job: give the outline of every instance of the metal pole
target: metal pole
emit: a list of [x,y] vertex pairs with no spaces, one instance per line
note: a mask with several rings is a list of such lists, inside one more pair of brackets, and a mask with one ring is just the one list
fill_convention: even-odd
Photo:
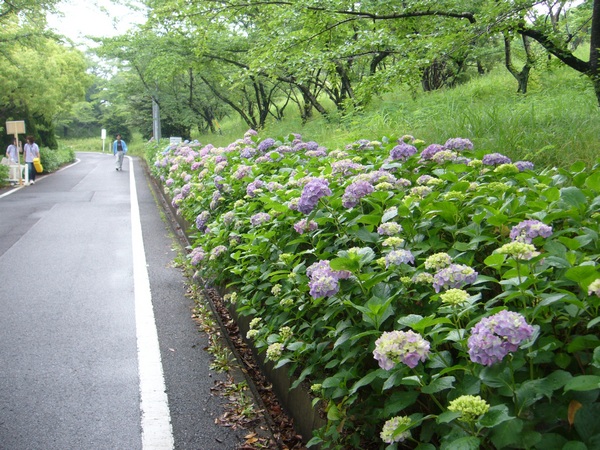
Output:
[[152,98],[152,105],[153,127],[153,136],[156,141],[159,142],[161,138],[160,112],[158,104],[154,98]]
[[14,137],[16,143],[17,151],[17,159],[18,171],[19,185],[23,185],[22,173],[21,166],[21,154],[20,143],[18,138],[18,134],[19,133],[15,132]]

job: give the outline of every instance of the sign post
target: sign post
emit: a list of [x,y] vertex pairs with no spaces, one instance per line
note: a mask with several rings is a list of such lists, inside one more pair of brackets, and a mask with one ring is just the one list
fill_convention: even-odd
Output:
[[[20,143],[18,138],[18,134],[25,134],[25,121],[6,121],[6,128],[7,134],[13,134],[15,140],[17,144],[17,157],[18,171],[19,185],[23,185],[22,173],[21,170]],[[28,179],[28,173],[27,176]]]
[[102,147],[102,152],[104,153],[105,146],[106,134],[106,129],[102,129],[101,131]]

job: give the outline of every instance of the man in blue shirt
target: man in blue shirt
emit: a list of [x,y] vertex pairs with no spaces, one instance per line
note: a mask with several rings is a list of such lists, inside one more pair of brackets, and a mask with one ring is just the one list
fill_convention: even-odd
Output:
[[116,170],[118,171],[122,170],[123,158],[127,151],[127,146],[125,141],[123,141],[121,135],[117,133],[116,139],[113,143],[113,153],[116,157]]

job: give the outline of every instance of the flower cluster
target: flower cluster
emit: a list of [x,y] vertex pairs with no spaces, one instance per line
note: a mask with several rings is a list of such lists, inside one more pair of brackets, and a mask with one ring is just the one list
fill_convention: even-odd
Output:
[[256,227],[270,221],[272,217],[267,213],[261,212],[251,216],[250,221],[252,225],[252,226]]
[[459,138],[450,138],[445,142],[444,146],[446,149],[459,151],[464,150],[471,150],[474,148],[473,144],[469,139]]
[[471,331],[471,335],[468,340],[468,352],[472,361],[483,365],[489,366],[501,361],[508,353],[516,351],[522,342],[530,338],[533,334],[534,329],[526,322],[524,317],[520,313],[504,310],[496,314],[483,319],[475,325]]
[[306,272],[309,279],[310,294],[313,298],[330,297],[336,294],[339,290],[339,280],[350,277],[350,273],[345,271],[335,271],[331,269],[330,264],[328,260],[322,260],[308,267]]
[[539,255],[540,253],[536,251],[536,249],[534,245],[517,241],[513,241],[513,242],[505,244],[494,252],[501,254],[505,254],[514,258],[518,260],[530,260]]
[[441,294],[440,293],[440,298],[443,303],[453,306],[457,306],[466,303],[469,298],[469,294],[465,291],[461,289],[453,289],[448,290]]
[[510,238],[514,241],[524,242],[525,243],[530,244],[534,238],[540,236],[544,238],[549,238],[552,234],[552,227],[544,224],[537,220],[525,220],[513,227],[510,232]]
[[385,423],[380,433],[380,437],[382,441],[388,444],[391,444],[395,442],[402,442],[411,436],[410,430],[399,432],[396,431],[400,428],[406,428],[411,426],[412,422],[410,418],[406,416],[397,416],[390,419]]
[[210,216],[209,212],[205,211],[203,211],[197,216],[196,221],[196,227],[199,231],[204,232],[207,230],[207,223],[210,217]]
[[468,266],[457,264],[451,264],[451,265],[438,271],[434,276],[433,285],[436,293],[439,293],[441,289],[460,288],[467,284],[471,284],[476,281],[478,274],[475,270]]
[[297,207],[299,211],[305,214],[309,214],[316,206],[321,197],[332,195],[332,193],[327,180],[320,178],[316,178],[309,181],[304,187]]
[[379,235],[392,236],[399,234],[402,230],[402,226],[399,224],[395,222],[387,222],[382,224],[377,228],[377,232]]
[[264,182],[259,179],[248,184],[246,191],[248,196],[252,198],[254,198],[257,194],[261,192],[261,190],[264,186]]
[[444,252],[440,252],[432,255],[426,258],[424,265],[426,269],[431,270],[431,269],[435,270],[439,270],[449,266],[452,262],[452,259],[450,255]]
[[430,344],[420,335],[410,330],[405,332],[401,331],[384,332],[381,337],[376,340],[373,354],[382,369],[391,370],[397,363],[401,362],[411,368],[416,367],[419,361],[423,362],[427,359],[430,349]]
[[374,190],[373,186],[369,182],[360,180],[352,183],[346,188],[344,193],[342,197],[342,203],[345,208],[351,208],[357,206],[361,198],[373,192]]
[[223,245],[219,245],[212,249],[212,250],[210,254],[210,259],[215,259],[219,257],[227,251],[227,247],[226,247]]
[[414,257],[412,253],[408,250],[399,249],[397,250],[393,250],[385,256],[386,269],[393,265],[410,264],[414,264]]
[[205,253],[203,248],[201,247],[196,247],[189,253],[188,257],[192,266],[197,266],[205,257]]
[[590,297],[593,293],[594,294],[599,297],[600,297],[600,278],[599,278],[594,281],[588,286],[588,294]]
[[486,165],[495,166],[503,164],[509,164],[512,162],[511,159],[506,156],[499,153],[489,153],[491,154],[486,154],[482,159],[483,164]]
[[267,349],[266,354],[266,358],[267,360],[276,361],[280,358],[284,349],[284,345],[280,343],[271,343]]
[[310,232],[314,231],[318,229],[318,224],[314,221],[312,220],[308,221],[305,219],[301,219],[299,222],[295,223],[293,227],[296,232],[300,234],[304,234],[306,232]]
[[451,401],[448,407],[448,410],[454,412],[459,412],[461,415],[459,420],[466,422],[475,422],[480,416],[484,414],[489,410],[490,406],[488,403],[479,396],[467,395],[463,395]]
[[411,156],[417,153],[417,148],[412,145],[407,144],[402,141],[399,145],[393,147],[390,153],[390,158],[393,160],[398,160],[403,161],[407,159]]

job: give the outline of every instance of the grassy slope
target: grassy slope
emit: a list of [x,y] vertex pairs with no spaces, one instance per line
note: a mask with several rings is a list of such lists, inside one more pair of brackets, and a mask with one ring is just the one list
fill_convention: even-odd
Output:
[[[585,78],[568,68],[551,66],[533,69],[527,96],[516,94],[516,82],[502,66],[487,75],[475,78],[467,84],[434,92],[415,94],[402,89],[396,89],[377,98],[362,112],[351,112],[341,117],[334,113],[328,120],[315,113],[315,117],[303,126],[294,105],[289,106],[283,121],[270,121],[260,133],[261,138],[284,136],[294,133],[301,133],[305,141],[312,140],[331,149],[340,148],[358,139],[381,140],[384,136],[393,137],[410,134],[429,143],[443,143],[450,137],[470,138],[478,149],[505,154],[514,160],[525,159],[534,161],[537,165],[566,167],[579,159],[591,166],[600,156],[600,112],[591,85]],[[242,137],[248,127],[234,115],[221,122],[223,133],[195,136],[201,143],[224,146]],[[68,140],[61,142],[77,151],[102,151],[102,140],[94,138],[74,141]],[[142,156],[145,142],[139,134],[128,143],[131,154]],[[110,152],[112,141],[106,140],[105,151]],[[331,105],[328,111],[335,111]]]
[[[588,81],[570,69],[551,67],[532,71],[528,94],[523,96],[516,93],[517,83],[504,68],[499,68],[485,76],[475,78],[467,84],[451,89],[413,95],[406,91],[398,90],[376,98],[363,113],[354,112],[332,121],[317,116],[303,127],[293,106],[286,109],[286,118],[280,122],[270,121],[260,134],[261,138],[282,136],[293,132],[302,134],[304,140],[313,140],[332,149],[360,139],[380,140],[384,136],[398,136],[410,134],[429,143],[443,143],[450,137],[470,138],[478,149],[502,153],[514,159],[529,159],[540,165],[567,166],[579,159],[591,165],[600,157],[599,135],[600,113],[592,88]],[[205,135],[197,137],[203,144],[226,145],[241,137],[248,127],[237,120],[223,120],[223,135]]]

